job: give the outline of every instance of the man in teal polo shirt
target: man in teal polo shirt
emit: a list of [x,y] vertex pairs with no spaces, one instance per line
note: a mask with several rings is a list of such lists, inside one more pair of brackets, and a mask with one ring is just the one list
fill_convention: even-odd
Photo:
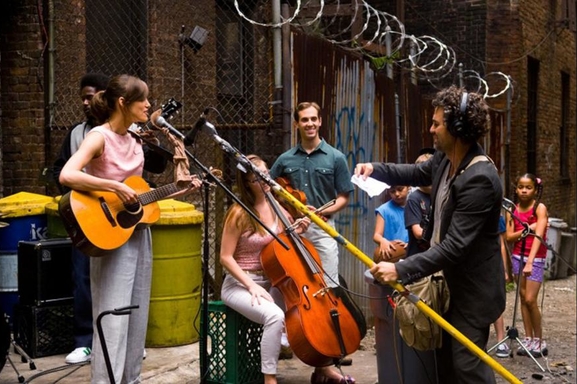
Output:
[[[334,215],[348,204],[349,194],[353,191],[354,187],[350,180],[351,176],[344,154],[333,147],[320,137],[320,129],[322,122],[319,105],[313,102],[303,102],[298,105],[294,112],[294,126],[298,129],[300,136],[300,142],[294,147],[280,155],[269,171],[272,178],[283,177],[288,179],[292,187],[305,193],[307,200],[307,206],[314,210],[335,199],[335,204],[323,210],[322,214],[329,219],[327,223],[334,227]],[[304,236],[312,242],[319,254],[325,274],[325,279],[328,286],[333,287],[338,286],[338,243],[322,229],[313,223],[306,232]]]
[[[297,145],[279,156],[269,171],[272,178],[283,177],[287,179],[292,187],[305,193],[308,206],[312,211],[335,199],[335,203],[322,211],[322,215],[328,218],[327,223],[333,227],[335,226],[334,215],[348,205],[349,195],[355,188],[350,180],[351,176],[345,156],[320,137],[320,129],[322,122],[319,105],[314,102],[302,102],[294,110],[294,127],[299,130],[300,141]],[[316,224],[312,223],[303,235],[312,242],[320,257],[325,276],[325,284],[330,287],[335,287],[339,284],[338,261],[338,245],[335,240]],[[344,377],[329,367],[317,367],[311,378],[311,383],[322,383],[331,379],[340,379],[349,383],[354,383],[354,379],[348,375]],[[342,365],[351,364],[351,358],[341,360]]]

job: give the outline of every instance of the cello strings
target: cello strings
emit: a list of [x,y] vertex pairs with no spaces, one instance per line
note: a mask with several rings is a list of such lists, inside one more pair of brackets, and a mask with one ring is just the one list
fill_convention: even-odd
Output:
[[[336,201],[337,200],[333,199],[319,208],[313,211],[313,213],[317,214],[322,213],[322,211],[336,203]],[[306,220],[306,216],[296,220],[290,227],[290,229],[295,229],[305,218]]]

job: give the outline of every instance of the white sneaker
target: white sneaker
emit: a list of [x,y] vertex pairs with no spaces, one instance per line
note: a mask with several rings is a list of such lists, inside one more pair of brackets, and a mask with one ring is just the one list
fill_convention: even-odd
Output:
[[505,343],[501,343],[497,348],[496,352],[496,356],[500,358],[506,358],[510,356],[510,350],[509,346]]
[[290,347],[290,344],[289,344],[287,335],[284,331],[281,336],[281,346],[286,347],[286,348]]
[[66,356],[65,361],[68,364],[75,364],[84,362],[92,360],[91,359],[91,348],[87,347],[81,347],[76,349]]
[[143,360],[146,359],[147,355],[146,349],[144,349],[143,352]]
[[531,345],[530,352],[534,357],[538,357],[547,356],[548,354],[548,349],[545,340],[540,339],[538,338],[534,338]]

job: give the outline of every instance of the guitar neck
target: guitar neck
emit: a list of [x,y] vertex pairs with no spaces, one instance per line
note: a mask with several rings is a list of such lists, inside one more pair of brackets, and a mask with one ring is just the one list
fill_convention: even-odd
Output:
[[175,183],[171,183],[173,184],[168,184],[147,192],[143,193],[139,195],[139,200],[142,205],[146,205],[151,203],[162,199],[179,191],[180,189]]
[[148,120],[145,124],[141,126],[141,131],[145,132],[143,131],[153,130],[153,124],[151,120]]

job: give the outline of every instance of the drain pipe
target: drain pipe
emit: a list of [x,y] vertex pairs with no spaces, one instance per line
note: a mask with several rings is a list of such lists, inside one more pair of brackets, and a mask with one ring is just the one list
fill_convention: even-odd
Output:
[[277,25],[281,23],[281,13],[280,0],[272,0],[272,20],[273,24],[277,24],[273,29],[272,33],[273,39],[273,48],[274,70],[274,81],[275,91],[281,89],[282,89],[282,81],[281,77],[282,73],[282,43],[281,26]]
[[47,50],[48,54],[47,55],[45,76],[46,80],[45,106],[45,143],[44,147],[45,155],[45,166],[49,163],[50,159],[51,145],[51,129],[54,124],[55,92],[55,79],[54,70],[55,62],[54,41],[55,37],[54,18],[54,0],[48,0],[48,13],[47,17],[48,23]]
[[510,182],[511,184],[510,175],[511,170],[510,163],[510,153],[511,131],[511,113],[512,103],[511,88],[509,88],[506,93],[507,97],[506,104],[507,105],[506,109],[507,113],[506,122],[506,127],[505,158],[505,196],[510,198]]
[[403,163],[402,152],[401,144],[402,142],[401,138],[402,132],[402,118],[400,108],[400,102],[398,93],[395,93],[395,113],[396,117],[395,121],[397,126],[396,128],[397,132],[396,138],[397,152],[397,163]]

